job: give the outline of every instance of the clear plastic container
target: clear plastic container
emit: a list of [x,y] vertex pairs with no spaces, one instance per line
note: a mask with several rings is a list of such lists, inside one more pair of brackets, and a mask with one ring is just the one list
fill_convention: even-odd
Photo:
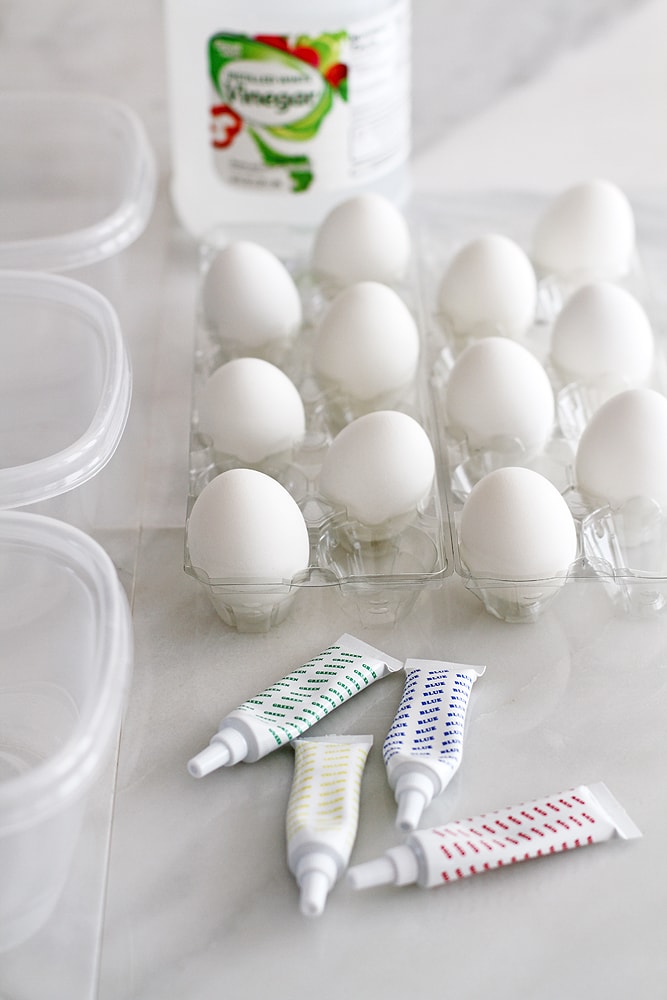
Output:
[[19,91],[0,95],[0,267],[56,271],[78,269],[109,258],[131,244],[143,231],[152,212],[156,185],[156,164],[142,124],[131,108],[113,100],[88,94]]
[[[132,636],[128,603],[110,559],[99,545],[78,529],[42,515],[0,511],[0,886],[0,951],[9,953],[0,963],[0,993],[11,991],[12,951],[46,925],[64,890],[75,854],[91,847],[79,841],[90,795],[116,747],[132,666]],[[64,932],[61,923],[53,934]],[[106,854],[98,862],[106,867]]]
[[26,271],[0,271],[0,509],[17,508],[65,495],[69,504],[56,512],[78,520],[77,494],[82,486],[98,474],[114,454],[123,433],[130,408],[131,392],[130,364],[116,313],[104,296],[86,284],[64,276]]

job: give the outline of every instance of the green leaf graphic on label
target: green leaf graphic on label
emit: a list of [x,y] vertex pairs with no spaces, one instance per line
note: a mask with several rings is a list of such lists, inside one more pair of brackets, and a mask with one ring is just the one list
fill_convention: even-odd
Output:
[[292,182],[292,191],[297,192],[306,190],[312,182],[313,176],[309,158],[303,155],[286,156],[273,149],[265,142],[261,138],[254,129],[249,129],[249,133],[257,145],[265,165],[271,167],[288,168],[288,172]]
[[341,61],[343,46],[347,40],[347,34],[342,32],[319,35],[315,37],[309,36],[301,36],[297,39],[294,51],[306,51],[310,50],[316,52],[318,57],[318,68],[331,87],[338,90],[343,99],[347,100],[347,66]]
[[268,128],[272,135],[283,139],[299,141],[307,141],[316,135],[322,121],[330,110],[333,102],[331,88],[326,85],[319,102],[312,112],[293,124],[284,126],[273,126]]

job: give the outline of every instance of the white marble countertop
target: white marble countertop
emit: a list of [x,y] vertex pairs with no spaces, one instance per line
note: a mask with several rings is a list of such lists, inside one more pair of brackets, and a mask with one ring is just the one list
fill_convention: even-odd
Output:
[[[182,1000],[271,995],[282,1000],[308,991],[325,1000],[347,995],[392,1000],[401,996],[557,1000],[564,997],[651,1000],[663,994],[667,972],[664,939],[667,922],[664,767],[667,757],[667,634],[663,617],[638,621],[622,616],[601,587],[573,586],[534,626],[507,625],[490,617],[456,577],[422,595],[412,615],[394,627],[360,628],[330,589],[310,588],[292,617],[266,635],[242,635],[225,628],[182,566],[194,305],[197,277],[197,250],[179,229],[169,205],[164,74],[158,1],[122,6],[109,1],[5,2],[0,4],[0,88],[40,87],[85,89],[121,98],[141,114],[158,156],[162,180],[151,224],[115,269],[80,274],[106,292],[118,310],[132,356],[135,403],[125,439],[105,475],[102,511],[93,531],[111,551],[132,602],[136,645],[134,679],[120,746],[105,898],[98,883],[106,866],[109,802],[103,790],[84,845],[56,922],[18,953],[0,956],[0,996],[9,1000]],[[429,657],[488,665],[471,707],[464,762],[445,799],[430,806],[433,825],[597,780],[605,780],[643,832],[643,838],[528,864],[439,890],[384,889],[355,894],[342,882],[334,888],[323,916],[310,921],[299,913],[296,887],[286,865],[284,811],[292,775],[291,750],[194,781],[185,771],[186,760],[208,740],[223,713],[309,658],[347,630],[396,657]],[[667,209],[666,1],[610,5],[581,42],[574,34],[548,57],[513,74],[510,49],[498,89],[439,134],[418,107],[418,143],[413,165],[416,194],[469,200],[506,191],[553,192],[577,180],[602,174],[616,181],[649,214]],[[394,676],[337,711],[340,732],[373,733],[376,742],[364,776],[359,832],[352,859],[368,860],[396,842],[393,804],[379,750],[400,698],[401,680]],[[444,15],[415,0],[423,40],[424,22]],[[518,32],[522,3],[512,4]]]

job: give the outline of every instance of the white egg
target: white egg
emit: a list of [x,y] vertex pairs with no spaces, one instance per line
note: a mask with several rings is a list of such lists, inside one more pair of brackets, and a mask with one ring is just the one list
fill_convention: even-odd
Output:
[[555,367],[565,379],[588,382],[603,379],[611,384],[629,387],[640,384],[648,378],[653,363],[654,347],[653,331],[646,312],[634,296],[622,287],[609,282],[598,281],[585,284],[573,292],[554,322],[551,340],[551,357]]
[[211,581],[220,580],[251,583],[291,581],[294,576],[307,568],[309,560],[309,540],[307,527],[300,508],[284,487],[274,479],[259,471],[241,468],[224,471],[206,485],[194,503],[187,523],[187,548],[192,567],[206,574]]
[[239,240],[229,244],[217,253],[205,276],[202,292],[202,304],[205,320],[218,339],[252,351],[270,342],[291,340],[299,330],[302,319],[302,309],[300,297],[293,279],[284,264],[268,249],[254,242]]
[[550,437],[553,427],[555,408],[553,391],[546,372],[538,360],[521,344],[503,337],[487,337],[468,345],[455,361],[447,383],[445,399],[449,424],[464,432],[471,449],[490,447],[496,439],[505,438],[518,441],[525,451],[532,453],[540,450]]
[[410,416],[400,411],[382,410],[364,415],[351,422],[335,437],[325,457],[320,476],[320,490],[323,496],[333,504],[346,509],[349,517],[365,525],[377,526],[405,515],[412,516],[431,490],[435,471],[435,459],[430,439],[420,424]]
[[575,460],[575,474],[577,484],[582,493],[613,508],[618,508],[631,499],[642,497],[653,501],[663,509],[667,509],[667,398],[657,391],[647,388],[636,388],[626,390],[610,398],[591,417],[580,439]]
[[232,360],[215,370],[205,383],[199,403],[199,430],[210,437],[216,452],[237,458],[244,464],[258,464],[268,457],[289,450],[304,437],[305,429],[305,415],[303,402],[295,385],[282,370],[261,358],[245,357]]
[[522,336],[534,321],[537,299],[537,281],[531,262],[521,247],[508,237],[493,233],[476,238],[461,247],[450,262],[442,278],[438,291],[438,305],[444,319],[450,324],[457,335],[484,336],[496,334],[517,338]]
[[411,251],[411,240],[409,228],[403,214],[391,201],[376,193],[366,192],[352,197],[336,205],[322,221],[315,236],[312,258],[314,272],[342,286],[361,281],[369,280],[392,284],[402,281],[407,274]]
[[533,257],[539,269],[544,273],[557,275],[575,283],[597,279],[617,279],[630,271],[635,247],[635,224],[633,210],[625,194],[615,184],[603,179],[594,179],[573,186],[564,191],[548,204],[536,224],[533,240]]
[[517,467],[505,467],[489,473],[475,484],[462,508],[459,531],[461,560],[475,577],[497,580],[542,580],[565,576],[577,553],[577,539],[574,521],[565,500],[549,480],[535,471]]
[[410,311],[399,295],[392,288],[377,282],[366,281],[353,284],[339,292],[326,311],[317,329],[313,349],[313,363],[316,373],[334,384],[340,391],[358,400],[368,401],[404,387],[412,381],[416,372],[420,346],[417,325]]

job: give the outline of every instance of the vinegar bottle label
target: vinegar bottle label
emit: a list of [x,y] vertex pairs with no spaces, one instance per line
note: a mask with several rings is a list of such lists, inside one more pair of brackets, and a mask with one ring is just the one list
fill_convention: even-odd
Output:
[[296,35],[250,35],[221,31],[208,39],[208,66],[210,82],[210,150],[216,174],[223,183],[248,191],[293,194],[341,189],[371,182],[401,165],[408,158],[410,110],[409,13],[407,0],[400,0],[381,16],[368,18],[342,30]]

